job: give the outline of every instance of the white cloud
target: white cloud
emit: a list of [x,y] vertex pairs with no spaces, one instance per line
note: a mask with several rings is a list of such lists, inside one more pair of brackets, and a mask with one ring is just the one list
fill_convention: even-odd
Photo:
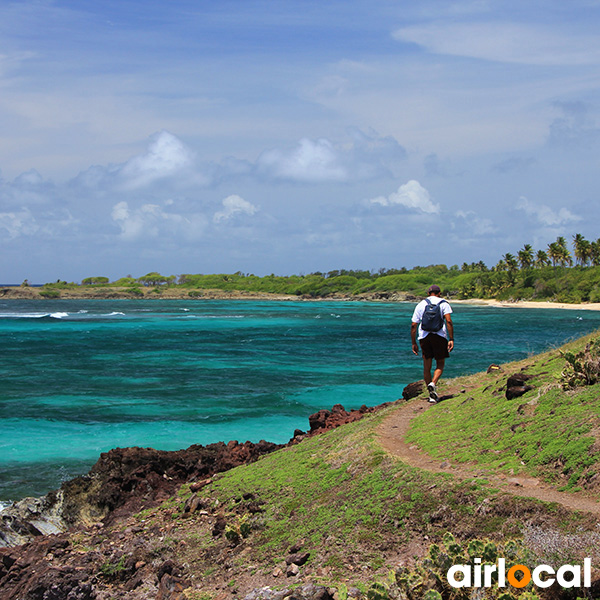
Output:
[[[188,239],[195,239],[201,236],[207,225],[207,219],[202,214],[191,214],[186,216],[166,210],[157,204],[147,203],[138,208],[131,209],[127,201],[122,201],[113,206],[111,213],[112,220],[121,228],[121,239],[128,241],[132,241],[144,238],[154,238],[162,236],[167,240],[182,236]],[[172,206],[172,202],[166,201],[165,206]]]
[[545,205],[537,204],[531,202],[525,197],[521,197],[515,208],[523,211],[529,216],[533,217],[542,225],[548,227],[559,226],[581,221],[582,217],[578,216],[565,207],[555,210]]
[[340,163],[340,156],[330,141],[325,139],[312,140],[303,138],[294,149],[284,151],[277,149],[270,150],[261,154],[257,162],[258,171],[277,178],[311,182],[332,181],[340,181],[346,179],[348,174]]
[[157,180],[172,176],[183,170],[193,166],[193,154],[174,134],[163,131],[154,135],[148,148],[145,153],[134,157],[125,163],[120,170],[120,176],[125,179],[127,187],[135,188],[147,185]]
[[469,237],[478,236],[486,236],[490,234],[494,234],[498,232],[498,230],[491,219],[479,217],[474,211],[457,211],[455,215],[456,221],[451,223],[453,229],[463,230],[468,232]]
[[417,44],[436,54],[460,56],[495,61],[543,66],[557,65],[561,66],[594,65],[600,61],[600,44],[597,36],[579,32],[573,35],[566,28],[559,32],[535,24],[531,25],[505,22],[471,22],[467,23],[433,22],[428,24],[401,28],[394,32],[394,39]]
[[380,196],[369,200],[367,204],[374,205],[379,205],[388,207],[393,206],[401,206],[427,214],[439,214],[440,210],[440,205],[432,202],[428,191],[416,180],[410,180],[405,184],[400,186],[397,191],[386,197]]
[[407,152],[393,136],[381,136],[375,131],[371,129],[365,132],[355,127],[347,128],[349,138],[336,144],[325,138],[314,140],[302,138],[295,147],[286,149],[273,149],[263,152],[256,162],[256,169],[259,174],[267,178],[271,178],[313,183],[358,181],[390,176],[396,165],[406,158]]
[[23,235],[33,235],[40,229],[34,217],[28,208],[23,208],[18,211],[0,213],[0,230],[5,230],[11,240]]
[[251,203],[236,195],[230,195],[222,201],[223,210],[215,213],[212,220],[216,223],[223,221],[226,221],[239,214],[254,215],[258,209]]

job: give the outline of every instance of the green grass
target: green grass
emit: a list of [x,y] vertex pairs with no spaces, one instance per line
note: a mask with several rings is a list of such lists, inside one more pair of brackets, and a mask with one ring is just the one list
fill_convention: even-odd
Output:
[[[268,578],[275,567],[279,567],[295,543],[311,554],[308,563],[300,569],[311,580],[343,590],[353,586],[374,592],[420,580],[420,593],[431,584],[427,559],[433,544],[443,544],[450,531],[463,550],[475,538],[482,544],[518,543],[525,556],[534,556],[551,530],[558,549],[577,548],[563,541],[594,531],[596,520],[556,505],[506,494],[492,487],[483,477],[462,481],[450,475],[420,471],[387,454],[377,442],[376,426],[397,408],[393,405],[363,419],[263,457],[258,461],[215,476],[212,482],[201,490],[205,515],[184,516],[181,508],[191,493],[187,484],[158,510],[144,512],[144,528],[167,527],[170,537],[156,547],[172,553],[195,579],[197,593],[211,592],[244,573],[263,573],[271,584],[283,585],[291,583],[284,577],[276,582]],[[436,405],[415,420],[409,439],[434,455],[456,461],[469,461],[494,473],[499,470],[543,474],[571,490],[587,485],[599,462],[591,430],[597,426],[600,409],[597,385],[565,393],[558,382],[565,361],[557,350],[506,366],[503,373],[479,374],[444,383],[446,387],[466,390],[454,398]],[[507,401],[503,389],[507,375],[525,368],[537,388],[519,399]],[[225,519],[228,535],[213,536],[211,531],[217,517]],[[398,570],[399,556],[417,566],[409,572]],[[572,344],[575,349],[585,342],[580,340]],[[228,570],[214,568],[224,562]]]
[[[600,385],[589,386],[566,392],[561,388],[561,375],[566,363],[557,349],[534,358],[504,366],[504,373],[480,374],[462,379],[462,383],[467,389],[464,393],[441,403],[414,420],[407,436],[408,442],[419,446],[434,457],[447,457],[456,462],[468,462],[497,471],[541,476],[569,490],[586,485],[600,467],[600,455],[593,432],[600,424]],[[506,400],[504,390],[507,376],[522,370],[535,377],[528,382],[535,388],[519,398]],[[567,345],[571,348],[580,349],[591,336]]]

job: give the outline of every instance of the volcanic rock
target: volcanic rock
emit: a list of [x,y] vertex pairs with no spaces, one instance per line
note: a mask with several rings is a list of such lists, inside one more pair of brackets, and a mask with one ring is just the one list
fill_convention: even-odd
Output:
[[424,381],[416,381],[418,382],[413,382],[404,387],[402,394],[402,398],[407,401],[419,396],[423,392],[424,386]]

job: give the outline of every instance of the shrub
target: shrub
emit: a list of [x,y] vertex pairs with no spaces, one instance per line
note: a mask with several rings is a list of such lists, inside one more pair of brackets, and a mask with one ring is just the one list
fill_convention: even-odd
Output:
[[600,337],[588,343],[583,351],[577,353],[570,351],[561,353],[566,362],[565,368],[561,375],[561,382],[564,389],[573,388],[597,383],[600,377]]
[[134,296],[141,297],[145,294],[144,293],[139,287],[135,286],[124,290],[128,293]]

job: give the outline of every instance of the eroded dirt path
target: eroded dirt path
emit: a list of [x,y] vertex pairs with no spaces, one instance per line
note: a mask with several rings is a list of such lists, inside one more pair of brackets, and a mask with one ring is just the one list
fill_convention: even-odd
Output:
[[570,509],[589,512],[600,515],[600,498],[595,498],[578,493],[561,492],[533,477],[516,476],[499,474],[478,465],[452,462],[451,457],[441,459],[433,458],[420,450],[416,445],[409,446],[404,440],[412,419],[428,410],[435,410],[435,405],[431,405],[424,399],[418,398],[397,406],[377,429],[378,441],[386,451],[414,467],[437,473],[448,473],[462,479],[478,477],[485,478],[495,487],[510,494],[538,499],[547,502],[556,502]]

